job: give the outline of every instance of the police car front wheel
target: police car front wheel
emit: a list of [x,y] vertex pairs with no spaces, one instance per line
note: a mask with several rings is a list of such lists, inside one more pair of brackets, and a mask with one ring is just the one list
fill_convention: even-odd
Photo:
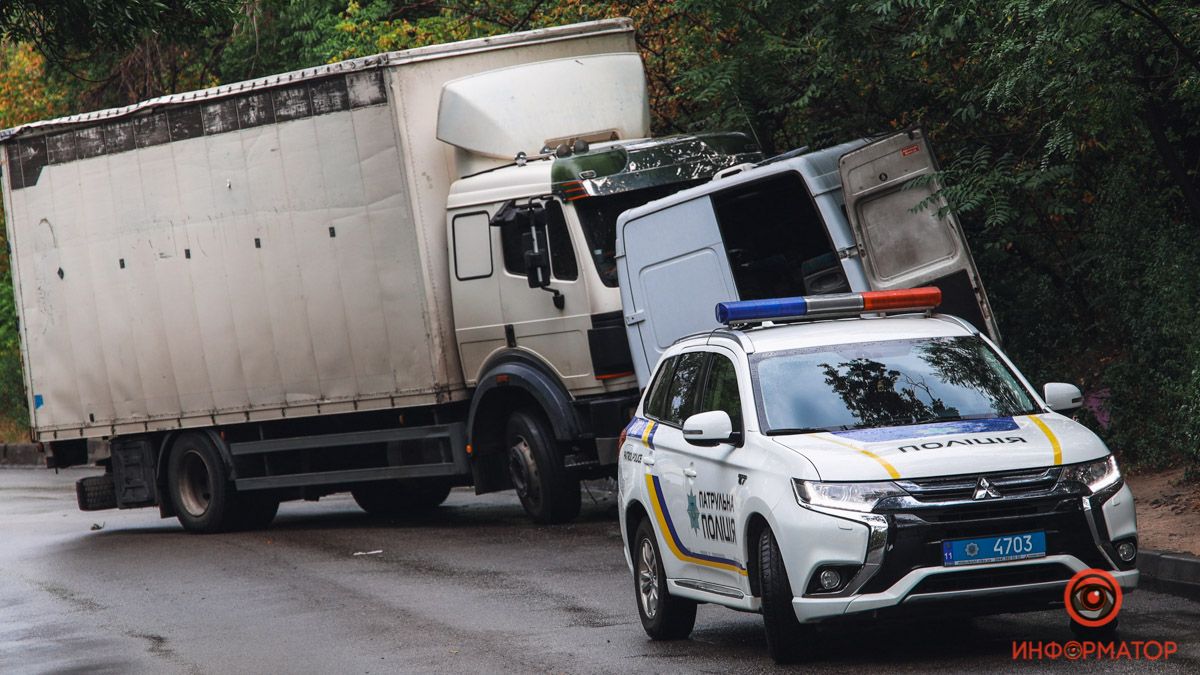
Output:
[[691,600],[670,595],[667,589],[665,572],[653,528],[648,519],[642,519],[637,528],[632,551],[635,563],[634,588],[640,618],[644,629],[650,638],[656,640],[675,640],[687,638],[693,629],[696,617],[697,603]]
[[759,537],[759,576],[761,591],[762,609],[768,652],[775,661],[781,664],[797,661],[807,654],[810,644],[808,639],[811,629],[799,623],[792,605],[793,593],[778,543],[770,529],[764,529]]

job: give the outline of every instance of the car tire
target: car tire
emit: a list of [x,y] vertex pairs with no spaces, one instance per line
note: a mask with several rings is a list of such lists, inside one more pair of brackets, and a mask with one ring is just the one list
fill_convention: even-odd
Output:
[[793,663],[808,655],[811,630],[801,624],[797,618],[792,603],[794,597],[783,558],[775,538],[770,529],[766,528],[761,533],[758,540],[761,601],[768,653],[777,664]]
[[648,519],[643,518],[637,527],[631,553],[634,563],[634,595],[642,625],[648,636],[654,640],[675,640],[686,639],[692,631],[696,620],[697,603],[689,599],[672,596],[668,590],[664,568],[655,533]]
[[208,434],[191,432],[179,435],[171,445],[167,470],[167,487],[170,500],[179,521],[188,532],[210,534],[238,529],[239,521],[238,504],[226,464]]
[[451,490],[450,481],[431,478],[418,480],[394,480],[378,481],[355,486],[351,491],[353,498],[360,507],[370,515],[384,517],[394,517],[427,511],[437,507],[445,501]]
[[578,516],[581,506],[580,481],[565,469],[551,430],[541,415],[527,410],[512,413],[506,424],[505,435],[510,477],[525,510],[535,522],[545,524],[570,522]]

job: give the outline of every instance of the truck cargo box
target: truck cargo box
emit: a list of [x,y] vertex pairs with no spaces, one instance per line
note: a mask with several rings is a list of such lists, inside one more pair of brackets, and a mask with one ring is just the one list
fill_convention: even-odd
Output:
[[508,66],[603,53],[636,53],[628,20],[589,23],[374,56],[22,127],[0,133],[0,167],[32,427],[38,440],[100,436],[450,402],[468,397],[454,343],[446,252],[445,199],[455,171],[453,148],[435,139],[441,87],[453,79]]

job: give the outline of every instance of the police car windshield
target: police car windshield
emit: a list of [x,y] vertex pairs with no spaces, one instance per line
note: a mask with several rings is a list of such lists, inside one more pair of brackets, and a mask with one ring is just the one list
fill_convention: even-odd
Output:
[[761,428],[770,435],[922,424],[930,422],[1010,416],[1036,412],[1034,404],[1022,385],[987,344],[974,336],[899,340],[828,346],[756,354],[750,358],[754,385],[758,399]]

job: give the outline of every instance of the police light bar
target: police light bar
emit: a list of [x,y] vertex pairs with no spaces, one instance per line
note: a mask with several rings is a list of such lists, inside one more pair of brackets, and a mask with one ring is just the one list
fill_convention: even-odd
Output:
[[941,303],[941,289],[934,287],[922,287],[913,289],[807,296],[761,300],[725,302],[716,304],[716,318],[719,323],[726,324],[789,320],[810,317],[822,317],[896,311],[925,311],[935,307]]

